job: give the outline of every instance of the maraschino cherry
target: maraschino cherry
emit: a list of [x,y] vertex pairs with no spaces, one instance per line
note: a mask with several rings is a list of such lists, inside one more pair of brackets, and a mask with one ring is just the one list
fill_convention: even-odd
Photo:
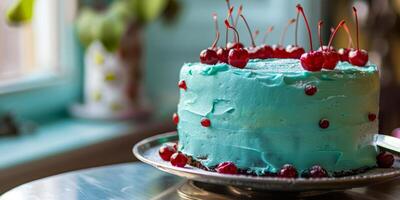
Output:
[[[228,61],[229,64],[235,67],[240,68],[244,68],[247,64],[249,60],[249,55],[247,51],[247,50],[244,49],[239,47],[240,46],[236,46],[236,47],[229,50]],[[238,43],[240,43],[240,40],[238,30],[237,32],[236,28],[232,27],[227,19],[226,18],[225,23],[226,27],[233,30],[235,33],[238,40]]]
[[286,36],[286,34],[290,25],[291,25],[297,20],[293,19],[290,19],[287,24],[284,28],[284,29],[281,35],[279,44],[275,45],[272,46],[273,52],[273,57],[276,58],[280,58],[282,59],[289,58],[289,55],[286,50],[284,46],[283,47],[284,40]]
[[[264,49],[262,48],[264,47],[258,47],[255,42],[255,40],[252,33],[251,29],[247,21],[243,15],[243,14],[240,13],[240,16],[244,22],[250,35],[251,41],[251,46],[246,48],[249,54],[249,58],[251,59],[255,59],[259,58],[260,59],[264,59],[269,58],[270,55],[266,54]],[[241,13],[241,10],[240,11]]]
[[[233,20],[233,16],[232,15],[234,6],[230,6],[230,2],[231,1],[227,0],[226,1],[228,8],[228,18],[230,19],[231,23],[235,29],[240,15],[243,8],[243,6],[241,5],[238,10],[237,17],[236,15],[236,20]],[[236,34],[234,34],[234,38],[233,41],[235,42],[228,42],[226,46],[226,47],[228,51],[233,48],[244,48],[244,45],[238,41]]]
[[353,8],[353,12],[355,17],[356,25],[357,46],[357,49],[355,50],[351,50],[349,53],[349,62],[354,65],[356,66],[360,66],[361,67],[366,65],[368,61],[369,57],[368,58],[368,53],[366,50],[360,49],[359,44],[359,30],[358,19],[357,10],[354,6]]
[[[218,29],[216,31],[216,37],[211,47],[204,50],[200,53],[200,59],[201,63],[206,64],[212,65],[217,64],[219,59],[216,50],[216,46],[219,40],[220,36]],[[217,21],[217,15],[215,14],[213,14],[213,20],[216,21]]]
[[302,56],[301,55],[305,53],[305,52],[304,48],[300,47],[298,44],[298,27],[299,17],[300,13],[298,11],[297,13],[296,19],[295,32],[295,45],[288,45],[285,50],[286,50],[287,53],[289,58],[296,59],[298,59]]
[[[217,51],[217,55],[219,59],[220,62],[224,63],[228,63],[228,57],[230,48],[229,50],[228,47],[229,43],[228,40],[229,34],[229,30],[226,26],[225,39],[225,48],[218,48]],[[229,0],[227,0],[228,10],[228,14],[227,18],[231,18],[232,22],[233,21],[232,16],[233,7],[229,7],[230,5]]]
[[305,15],[303,8],[299,3],[297,6],[297,10],[301,13],[305,21],[306,25],[309,35],[310,48],[310,52],[302,54],[301,58],[300,56],[300,61],[302,66],[305,70],[315,72],[315,71],[319,71],[323,68],[322,67],[324,61],[322,52],[317,51],[313,51],[312,36],[308,21]]
[[346,24],[343,24],[343,29],[345,30],[348,37],[348,41],[349,43],[347,48],[340,48],[338,51],[339,57],[340,55],[340,60],[343,62],[349,62],[349,52],[353,50],[352,47],[354,47],[353,41],[348,27]]
[[267,43],[266,43],[268,35],[273,31],[273,26],[270,26],[265,33],[263,40],[263,45],[261,45],[262,51],[260,53],[260,58],[263,59],[272,58],[273,56],[273,50],[271,46],[267,45]]
[[[342,27],[345,22],[343,19],[337,26],[334,31],[331,35],[328,45],[326,49],[322,49],[324,59],[323,68],[328,70],[332,70],[336,68],[336,66],[340,59],[340,55],[335,51],[331,49],[333,40],[340,27]],[[321,42],[321,47],[323,47],[322,42],[320,31],[322,24],[320,24],[318,30],[319,28],[319,35]]]

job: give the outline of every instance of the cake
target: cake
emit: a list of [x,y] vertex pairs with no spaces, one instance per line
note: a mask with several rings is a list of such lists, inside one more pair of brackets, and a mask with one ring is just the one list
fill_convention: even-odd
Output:
[[226,64],[207,65],[199,63],[189,63],[184,65],[180,73],[180,81],[185,83],[187,89],[182,89],[178,109],[179,122],[177,128],[179,135],[179,150],[204,166],[211,169],[226,161],[233,162],[240,169],[245,169],[260,175],[270,172],[275,173],[285,164],[292,164],[300,172],[314,165],[320,165],[330,173],[349,172],[362,168],[375,166],[377,152],[373,142],[373,135],[378,132],[378,122],[376,118],[379,108],[379,76],[377,67],[371,64],[364,67],[354,66],[347,62],[340,62],[334,70],[325,70],[318,72],[309,72],[302,69],[299,59],[267,59],[265,60],[250,60],[245,69],[236,68]]
[[[242,18],[251,36],[252,45],[246,48],[240,43],[239,34],[234,24],[228,21],[232,14],[233,8],[229,7],[228,17],[225,21],[226,28],[232,30],[235,34],[237,40],[222,47],[217,47],[219,36],[216,14],[213,18],[216,25],[216,38],[212,46],[200,52],[200,62],[184,64],[180,72],[180,98],[177,112],[173,116],[179,137],[179,145],[165,145],[160,148],[159,153],[163,160],[170,161],[173,166],[183,167],[187,164],[206,170],[226,174],[241,174],[261,176],[276,176],[284,178],[320,178],[332,176],[343,176],[362,172],[373,167],[390,167],[393,163],[393,156],[384,152],[380,153],[374,143],[374,135],[378,133],[379,96],[380,89],[379,71],[377,66],[369,62],[367,51],[360,49],[357,35],[357,48],[342,48],[336,51],[332,46],[332,42],[337,32],[342,28],[349,32],[344,20],[340,21],[332,33],[328,45],[324,46],[321,39],[319,50],[313,51],[311,31],[302,7],[297,5],[297,15],[303,15],[310,39],[310,52],[306,51],[296,43],[285,48],[280,45],[271,46],[266,45],[256,46],[250,27],[242,13],[242,6],[238,11],[238,18]],[[354,13],[358,32],[357,9],[353,8]],[[322,20],[317,25],[321,33]]]

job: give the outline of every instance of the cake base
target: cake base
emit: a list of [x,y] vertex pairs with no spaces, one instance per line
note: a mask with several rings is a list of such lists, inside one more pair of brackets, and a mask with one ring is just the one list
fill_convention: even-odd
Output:
[[241,175],[226,175],[204,170],[188,165],[182,168],[172,166],[170,163],[161,159],[158,153],[159,148],[165,143],[170,142],[178,142],[178,137],[175,131],[170,133],[162,134],[145,139],[135,145],[133,149],[133,153],[139,160],[152,166],[162,171],[191,180],[206,183],[250,188],[254,190],[282,191],[287,192],[325,191],[342,190],[373,185],[392,180],[400,176],[400,163],[398,159],[392,168],[377,168],[365,171],[365,173],[337,178],[333,177],[317,179],[306,179],[302,178],[294,179],[290,179],[275,177],[260,177]]
[[[378,167],[362,167],[364,168],[353,169],[355,170],[343,171],[339,171],[331,173],[331,177],[337,177],[335,178],[350,176],[365,173],[369,170],[371,170],[376,168]],[[188,159],[188,164],[199,169],[211,172],[216,172],[216,166],[211,167],[209,168],[203,165],[202,165],[200,161],[198,161],[191,156],[185,155]],[[250,169],[243,169],[239,168],[238,170],[238,174],[241,175],[253,176],[262,177],[277,177],[277,175],[278,174],[269,172],[262,174],[258,174]]]

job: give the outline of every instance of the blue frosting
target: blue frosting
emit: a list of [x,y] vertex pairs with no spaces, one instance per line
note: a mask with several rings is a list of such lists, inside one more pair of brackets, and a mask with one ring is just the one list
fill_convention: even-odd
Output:
[[[376,148],[372,143],[374,134],[378,131],[378,121],[369,122],[368,113],[378,113],[379,95],[379,74],[376,66],[357,67],[345,62],[339,63],[335,70],[330,71],[310,72],[304,70],[297,59],[269,59],[267,60],[251,60],[245,69],[238,69],[225,64],[207,65],[196,63],[190,63],[183,65],[179,79],[186,81],[187,90],[181,90],[181,95],[178,110],[180,121],[178,125],[179,141],[179,147],[182,152],[193,157],[207,167],[211,167],[225,161],[233,161],[239,168],[250,169],[257,173],[276,172],[283,164],[293,164],[300,172],[316,164],[321,165],[330,172],[347,171],[363,167],[375,166]],[[305,95],[304,88],[308,85],[315,85],[318,89],[317,93],[312,96]],[[328,119],[331,125],[326,129],[321,129],[318,122],[322,119]],[[212,125],[208,128],[201,126],[200,122],[203,117],[210,119]]]

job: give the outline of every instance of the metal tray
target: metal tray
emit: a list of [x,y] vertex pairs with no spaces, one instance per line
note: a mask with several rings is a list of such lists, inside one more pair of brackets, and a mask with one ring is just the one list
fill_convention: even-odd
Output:
[[227,175],[210,172],[193,167],[188,165],[183,168],[174,167],[168,162],[162,160],[158,154],[158,150],[163,143],[170,142],[178,142],[178,136],[176,132],[172,132],[151,137],[141,141],[133,147],[133,153],[139,160],[165,172],[196,181],[207,183],[231,186],[242,188],[248,190],[286,191],[291,192],[320,191],[325,191],[342,190],[373,185],[392,180],[395,178],[400,176],[400,168],[395,168],[385,169],[381,168],[373,169],[361,174],[337,178],[306,179],[302,178],[294,179],[288,179],[272,177],[260,177],[241,175]]

